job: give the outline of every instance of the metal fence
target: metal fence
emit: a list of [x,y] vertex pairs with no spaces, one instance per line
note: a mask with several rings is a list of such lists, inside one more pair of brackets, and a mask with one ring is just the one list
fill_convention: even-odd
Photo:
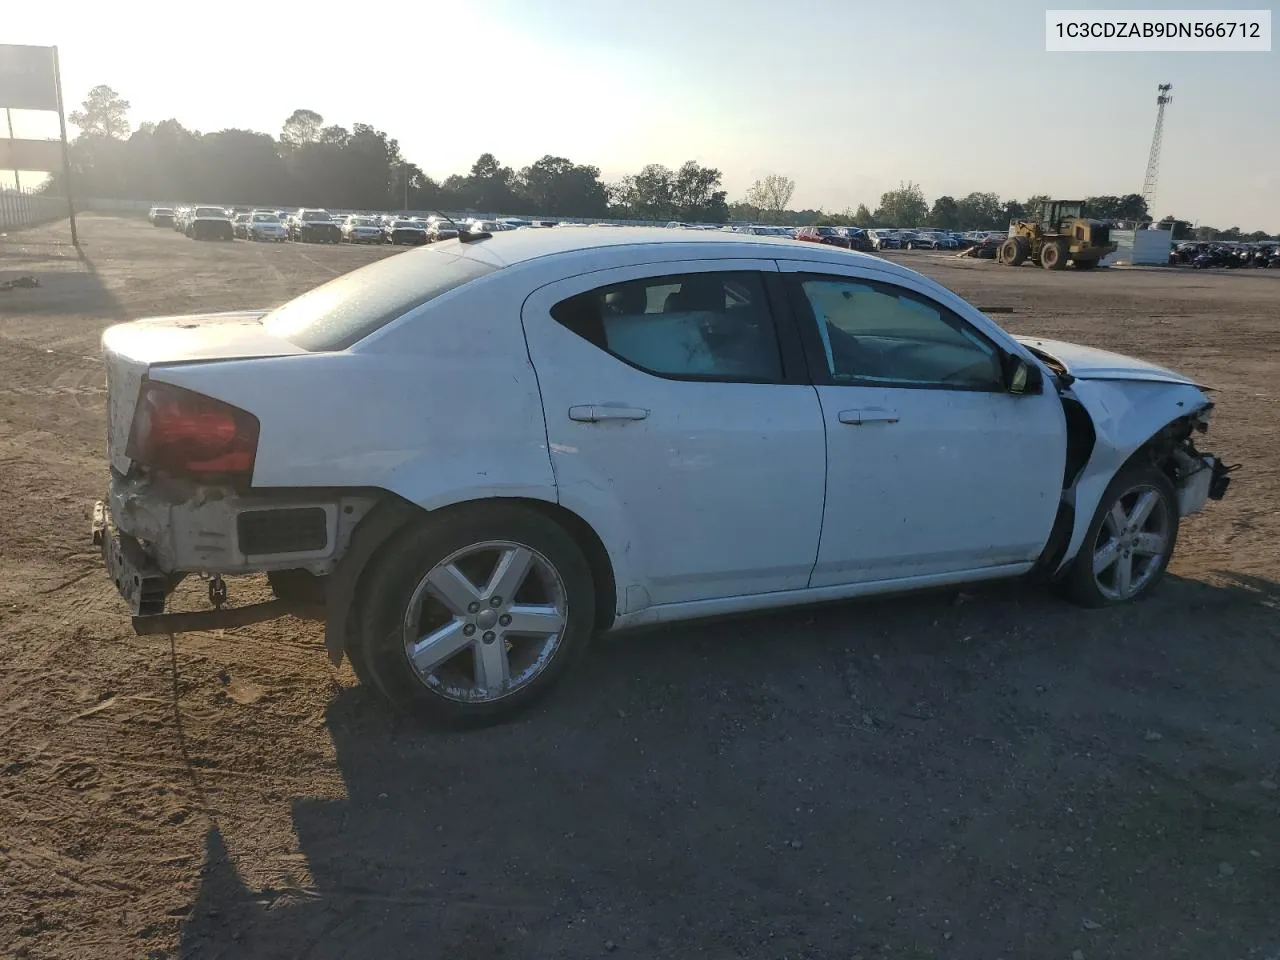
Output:
[[19,228],[44,223],[63,218],[68,213],[65,198],[47,196],[31,190],[18,190],[6,188],[0,190],[0,230]]

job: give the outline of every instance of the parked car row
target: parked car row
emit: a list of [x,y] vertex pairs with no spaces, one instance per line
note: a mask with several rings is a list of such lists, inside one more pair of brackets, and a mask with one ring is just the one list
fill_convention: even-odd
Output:
[[786,236],[799,240],[860,251],[907,250],[958,250],[978,245],[986,241],[989,235],[997,235],[1002,239],[1008,234],[1004,231],[974,231],[962,233],[956,231],[932,229],[882,228],[865,229],[849,225],[816,225],[793,227],[752,224],[742,224],[719,227],[712,225],[691,224],[674,221],[667,224],[668,228],[699,229],[718,229],[723,231],[758,235]]
[[1188,265],[1200,269],[1215,267],[1238,268],[1255,267],[1280,268],[1280,245],[1274,243],[1210,242],[1183,242],[1169,252],[1169,265]]
[[[490,234],[506,230],[560,227],[613,227],[619,224],[570,222],[509,217],[489,219],[470,217],[455,220],[436,213],[429,216],[372,212],[332,214],[321,208],[303,208],[296,210],[235,208],[231,210],[212,206],[191,205],[174,207],[153,207],[148,218],[157,226],[169,226],[192,237],[328,243],[422,245],[456,237],[460,228]],[[911,250],[951,251],[978,247],[980,257],[1007,235],[1006,231],[954,231],[917,228],[862,228],[850,225],[815,225],[795,227],[761,224],[716,225],[670,221],[668,229],[711,230],[760,236],[777,236],[858,251]]]

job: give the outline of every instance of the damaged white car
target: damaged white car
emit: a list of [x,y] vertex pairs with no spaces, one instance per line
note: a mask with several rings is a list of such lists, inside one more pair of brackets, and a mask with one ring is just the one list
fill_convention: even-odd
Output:
[[[111,327],[102,338],[108,368],[110,493],[95,513],[95,536],[140,633],[227,627],[290,613],[324,619],[327,648],[398,707],[438,719],[481,722],[512,714],[551,686],[597,630],[1032,574],[1056,581],[1086,607],[1124,602],[1148,593],[1165,572],[1181,520],[1226,492],[1229,468],[1196,448],[1213,403],[1192,379],[1137,360],[1068,344],[1009,336],[980,311],[928,278],[877,258],[790,240],[713,232],[603,228],[475,233],[386,259],[329,282],[272,311],[144,320]],[[166,597],[189,574],[208,578],[211,610],[166,613]],[[227,578],[266,571],[278,600],[236,606]]]

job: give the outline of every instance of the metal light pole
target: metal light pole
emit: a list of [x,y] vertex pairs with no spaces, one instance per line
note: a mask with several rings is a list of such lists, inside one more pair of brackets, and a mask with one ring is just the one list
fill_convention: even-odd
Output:
[[[14,135],[11,112],[10,108],[6,108],[6,116],[8,127],[9,138],[11,141],[15,139]],[[20,174],[18,170],[14,169],[15,186],[18,193],[21,193],[21,187]]]

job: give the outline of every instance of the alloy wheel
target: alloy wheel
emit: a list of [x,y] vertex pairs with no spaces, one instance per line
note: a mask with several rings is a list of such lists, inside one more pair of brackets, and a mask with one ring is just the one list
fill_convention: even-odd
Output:
[[1117,498],[1104,518],[1093,547],[1093,573],[1098,590],[1109,600],[1127,600],[1141,593],[1160,571],[1168,549],[1170,533],[1170,506],[1165,496],[1154,486],[1142,484],[1131,488]]
[[560,574],[545,556],[528,546],[508,541],[489,541],[465,547],[440,561],[421,579],[411,595],[402,621],[404,653],[415,676],[432,692],[449,700],[474,703],[502,699],[528,684],[549,664],[562,642],[569,621],[565,586]]

